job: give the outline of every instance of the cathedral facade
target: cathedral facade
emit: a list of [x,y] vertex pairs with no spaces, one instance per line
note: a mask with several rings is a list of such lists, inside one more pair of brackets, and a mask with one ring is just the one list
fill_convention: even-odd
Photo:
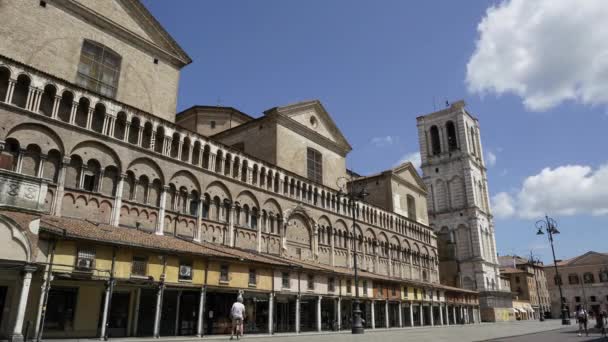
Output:
[[[197,335],[226,333],[230,329],[228,311],[237,294],[243,294],[247,308],[246,332],[255,333],[298,332],[349,329],[350,304],[357,295],[362,301],[367,328],[470,323],[480,321],[476,288],[462,289],[440,283],[437,235],[429,225],[426,187],[410,163],[372,177],[363,177],[347,171],[345,159],[352,147],[319,101],[308,101],[270,109],[256,118],[230,107],[195,106],[175,115],[180,70],[192,60],[138,0],[11,1],[0,5],[1,35],[0,56],[0,205],[0,239],[5,247],[0,254],[0,336],[18,341],[29,333],[47,337],[96,337]],[[369,200],[352,200],[346,193],[359,186],[369,186]],[[387,191],[400,200],[389,203],[381,199]],[[356,259],[359,269],[359,283],[355,282],[353,268]],[[368,181],[374,177],[385,180],[381,188]]]

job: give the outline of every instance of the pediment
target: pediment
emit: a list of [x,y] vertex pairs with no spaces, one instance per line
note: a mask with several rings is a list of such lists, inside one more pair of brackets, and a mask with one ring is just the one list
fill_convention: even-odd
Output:
[[350,151],[352,148],[331,117],[322,105],[318,100],[313,100],[294,104],[282,107],[273,108],[265,112],[266,116],[270,113],[276,113],[292,120],[311,131],[316,133],[347,150]]
[[92,25],[96,25],[102,29],[106,29],[115,30],[120,35],[132,37],[139,41],[138,44],[147,44],[155,49],[159,49],[179,60],[183,65],[188,64],[192,61],[188,56],[139,0],[78,0],[68,1],[63,0],[55,2],[57,5],[62,6],[85,20]]
[[414,166],[411,162],[405,162],[392,169],[392,174],[406,181],[411,184],[415,184],[424,191],[427,191],[426,186]]
[[578,266],[591,265],[604,264],[608,263],[608,254],[600,253],[591,251],[568,261],[568,266]]

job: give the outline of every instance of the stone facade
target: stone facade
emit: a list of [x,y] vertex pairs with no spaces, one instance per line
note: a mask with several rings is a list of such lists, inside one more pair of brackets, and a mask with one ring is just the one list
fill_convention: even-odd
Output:
[[[516,293],[519,299],[528,301],[534,310],[538,319],[538,314],[547,315],[551,312],[551,303],[547,280],[543,263],[539,261],[532,263],[528,260],[517,256],[505,255],[507,256],[499,256],[499,261],[502,267],[501,273],[509,278],[511,286],[511,291]],[[508,272],[502,272],[506,268]]]
[[[368,202],[353,202],[337,190],[339,181],[348,175],[344,161],[351,147],[318,100],[273,108],[255,120],[241,112],[238,126],[222,123],[211,138],[196,122],[197,116],[205,124],[231,114],[230,110],[199,106],[193,113],[174,120],[179,69],[191,61],[137,0],[8,2],[0,6],[2,46],[0,52],[0,188],[4,190],[0,202],[11,209],[0,213],[0,240],[11,246],[2,250],[0,296],[20,297],[0,308],[12,315],[0,327],[0,335],[16,341],[23,338],[24,318],[32,318],[39,330],[46,284],[76,301],[81,316],[54,328],[48,337],[104,336],[107,326],[110,290],[118,282],[117,299],[130,292],[128,328],[120,331],[120,336],[202,334],[204,309],[221,307],[237,293],[264,297],[267,323],[265,327],[253,326],[253,331],[281,331],[283,324],[293,331],[313,327],[321,331],[321,307],[325,304],[347,314],[353,294],[352,261],[357,258],[370,326],[405,326],[404,313],[412,326],[479,322],[477,293],[439,284],[436,235],[429,226],[424,203],[426,194],[413,169],[397,170],[392,181],[399,180],[396,195],[416,194],[412,215]],[[100,49],[121,55],[116,97],[75,84],[82,65],[82,45],[94,41]],[[197,317],[184,332],[178,329],[178,320],[159,318],[183,303],[192,303],[192,297],[200,300],[200,309],[190,306],[188,316]],[[323,170],[320,179],[308,178],[306,150],[310,147],[320,153]],[[226,331],[226,322],[211,324],[217,334]],[[302,286],[306,286],[317,301],[302,298]],[[138,270],[136,256],[145,256],[147,266]],[[260,274],[260,283],[247,284],[252,275]],[[278,287],[278,276],[282,284],[285,272],[289,286]],[[49,268],[56,249],[57,269]],[[286,319],[273,325],[273,309],[277,318]],[[316,311],[316,323],[306,319]],[[275,134],[253,133],[262,129]],[[137,324],[146,324],[142,333]]]
[[573,319],[577,307],[582,306],[590,312],[596,314],[602,311],[608,311],[608,254],[590,251],[582,255],[570,259],[557,262],[558,270],[560,278],[556,277],[555,265],[546,265],[544,268],[546,275],[551,301],[551,311],[552,317],[556,318],[561,317],[561,309],[559,288],[556,283],[561,280],[563,297],[570,315]]
[[438,235],[441,252],[440,265],[443,283],[484,292],[489,296],[485,302],[482,298],[482,305],[490,308],[497,307],[510,307],[510,296],[502,290],[499,278],[499,266],[497,258],[494,226],[489,201],[486,170],[483,154],[478,120],[465,110],[464,100],[452,104],[446,109],[418,117],[417,122],[422,165],[423,177],[429,193],[427,199],[430,225]]

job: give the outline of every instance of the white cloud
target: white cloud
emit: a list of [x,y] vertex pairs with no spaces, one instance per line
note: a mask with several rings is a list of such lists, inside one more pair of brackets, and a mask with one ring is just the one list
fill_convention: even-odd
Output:
[[398,141],[398,137],[387,135],[389,136],[375,137],[371,139],[371,143],[377,147],[381,147],[388,146],[392,145]]
[[561,166],[553,169],[545,168],[540,173],[526,178],[519,190],[512,194],[504,192],[499,193],[492,198],[492,203],[497,217],[506,217],[515,216],[523,218],[532,218],[539,217],[547,213],[553,215],[570,215],[583,214],[600,216],[608,214],[608,164],[601,166],[594,170],[591,166],[571,165]]
[[482,94],[491,93],[499,94],[512,93],[521,97],[525,106],[530,110],[541,111],[555,106],[564,101],[571,100],[590,105],[608,104],[608,28],[608,7],[605,0],[583,0],[574,2],[570,0],[507,0],[488,9],[485,16],[478,25],[479,38],[476,43],[476,48],[467,65],[466,83],[470,92]]
[[396,166],[408,161],[411,162],[421,175],[421,156],[420,152],[412,152],[403,156],[395,165]]
[[497,161],[497,157],[493,152],[489,151],[486,154],[486,160],[487,164],[491,167],[495,166]]

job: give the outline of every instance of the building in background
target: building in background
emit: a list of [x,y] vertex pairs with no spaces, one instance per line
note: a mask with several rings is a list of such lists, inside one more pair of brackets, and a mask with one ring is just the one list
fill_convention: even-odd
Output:
[[439,111],[418,117],[417,124],[422,164],[423,178],[428,190],[427,204],[429,215],[430,225],[438,235],[441,283],[481,292],[480,299],[483,321],[501,320],[504,316],[503,311],[509,312],[512,304],[510,293],[502,289],[499,277],[499,265],[497,257],[494,226],[488,195],[488,182],[482,147],[478,120],[466,110],[464,101],[458,101]]
[[[200,335],[226,333],[229,329],[229,308],[239,292],[247,303],[246,333],[298,332],[349,329],[354,288],[359,288],[367,328],[446,325],[479,321],[477,287],[463,289],[439,283],[437,240],[426,211],[427,190],[410,163],[383,173],[384,188],[370,185],[371,201],[350,203],[337,185],[353,186],[344,160],[352,148],[320,101],[308,101],[270,109],[257,119],[230,107],[195,106],[175,116],[180,70],[192,61],[138,0],[2,1],[0,16],[2,27],[0,50],[0,193],[0,275],[0,337],[17,341],[42,331],[45,338]],[[353,261],[356,256],[361,269],[359,285],[353,280]],[[379,199],[389,187],[392,195],[384,203]]]
[[551,304],[547,281],[545,274],[545,269],[543,263],[539,261],[533,262],[518,256],[507,255],[505,256],[499,256],[499,261],[501,265],[501,273],[509,276],[511,284],[511,291],[517,294],[517,298],[529,301],[534,311],[534,318],[540,318],[540,314],[546,316],[550,315],[551,308]]
[[551,313],[553,317],[560,317],[561,313],[560,296],[557,284],[561,281],[563,294],[563,299],[567,306],[571,318],[577,307],[581,306],[596,314],[602,311],[608,311],[608,254],[590,251],[582,255],[566,260],[558,260],[557,265],[560,278],[556,276],[554,265],[547,265],[544,267],[548,283],[548,287],[551,299]]

